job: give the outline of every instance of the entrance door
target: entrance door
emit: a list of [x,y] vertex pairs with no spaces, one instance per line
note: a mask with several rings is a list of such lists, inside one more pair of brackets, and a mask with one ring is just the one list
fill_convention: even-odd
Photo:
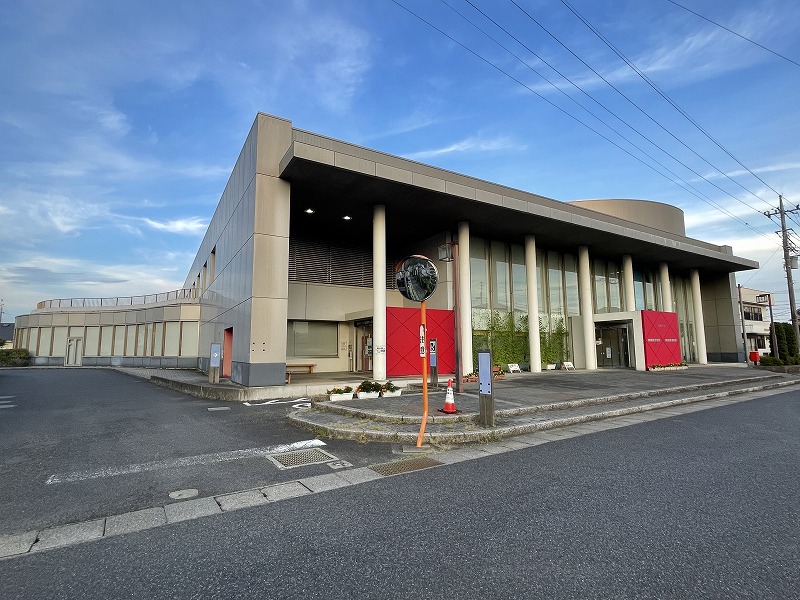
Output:
[[221,371],[220,376],[223,378],[231,378],[232,362],[233,334],[233,328],[228,328],[224,330],[223,345]]
[[372,370],[373,347],[372,328],[372,322],[371,319],[367,321],[356,322],[355,327],[354,370],[357,372],[367,372]]
[[628,329],[626,325],[622,324],[603,324],[596,326],[596,339],[601,341],[597,348],[597,364],[598,368],[625,368],[630,367],[630,362],[628,344]]
[[65,359],[65,366],[81,366],[82,362],[82,338],[68,338],[67,349]]

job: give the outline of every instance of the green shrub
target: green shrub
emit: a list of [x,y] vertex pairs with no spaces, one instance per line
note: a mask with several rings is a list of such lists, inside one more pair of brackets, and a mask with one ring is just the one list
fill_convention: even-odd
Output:
[[762,366],[781,366],[785,363],[780,359],[776,358],[772,356],[762,356],[759,361]]
[[0,349],[0,366],[9,367],[22,367],[30,365],[30,354],[28,350],[24,349]]

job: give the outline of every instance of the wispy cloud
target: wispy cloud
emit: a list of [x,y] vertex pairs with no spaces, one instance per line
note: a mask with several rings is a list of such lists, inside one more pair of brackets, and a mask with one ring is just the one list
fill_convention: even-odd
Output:
[[418,160],[429,159],[445,155],[454,154],[484,153],[514,150],[524,150],[526,146],[506,136],[501,136],[493,138],[484,138],[479,136],[477,137],[470,137],[455,143],[439,148],[419,151],[411,153],[406,153],[404,157],[414,160]]
[[149,227],[156,230],[172,233],[194,235],[203,233],[208,225],[207,220],[196,217],[189,217],[189,218],[169,220],[160,222],[152,219],[146,218],[141,220]]

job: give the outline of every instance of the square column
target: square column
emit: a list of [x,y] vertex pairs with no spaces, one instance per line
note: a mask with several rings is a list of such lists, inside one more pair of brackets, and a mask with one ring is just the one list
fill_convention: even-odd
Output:
[[597,362],[595,338],[595,331],[593,315],[593,308],[591,278],[589,251],[587,246],[580,246],[578,253],[578,271],[581,321],[583,330],[583,336],[586,365],[587,370],[597,370]]
[[622,265],[624,292],[624,303],[625,311],[632,312],[636,310],[635,290],[634,283],[633,265],[631,255],[623,255],[622,260]]
[[668,263],[662,261],[659,265],[659,270],[661,287],[662,305],[662,310],[665,312],[674,312],[671,287],[668,264]]
[[540,333],[538,313],[537,273],[536,254],[535,236],[529,235],[525,237],[525,255],[526,277],[530,359],[530,366],[531,372],[541,372],[541,360]]
[[459,222],[458,227],[458,289],[459,323],[455,326],[459,327],[460,353],[462,373],[465,375],[474,372],[472,338],[472,323],[470,253],[470,235],[468,222]]
[[386,355],[386,304],[386,228],[385,205],[375,205],[373,216],[373,356],[373,379],[382,381],[387,378]]
[[692,292],[692,296],[695,321],[695,339],[697,347],[698,360],[699,364],[708,364],[707,350],[706,346],[705,331],[699,275],[699,271],[693,268],[690,272],[690,280]]

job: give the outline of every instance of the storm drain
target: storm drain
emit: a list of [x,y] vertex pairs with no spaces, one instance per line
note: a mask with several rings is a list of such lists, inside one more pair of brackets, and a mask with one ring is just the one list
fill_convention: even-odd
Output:
[[266,456],[278,469],[289,469],[307,465],[320,464],[338,460],[335,456],[323,450],[317,448],[300,450]]
[[414,459],[404,460],[370,466],[371,469],[384,476],[389,476],[441,465],[444,464],[436,460],[426,457],[422,457]]

